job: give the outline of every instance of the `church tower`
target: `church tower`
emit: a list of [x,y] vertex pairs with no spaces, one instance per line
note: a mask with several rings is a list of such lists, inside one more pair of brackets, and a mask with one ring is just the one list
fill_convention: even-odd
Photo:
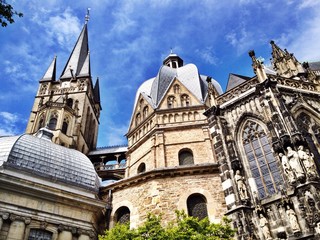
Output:
[[58,144],[71,148],[77,149],[85,154],[96,147],[100,112],[101,110],[100,99],[99,80],[98,78],[93,86],[90,65],[90,58],[88,42],[88,30],[87,28],[88,16],[87,14],[85,24],[65,66],[59,79],[56,79],[56,56],[39,82],[39,88],[37,92],[27,127],[26,132],[30,134],[34,134],[41,128],[47,126],[54,134],[53,141]]

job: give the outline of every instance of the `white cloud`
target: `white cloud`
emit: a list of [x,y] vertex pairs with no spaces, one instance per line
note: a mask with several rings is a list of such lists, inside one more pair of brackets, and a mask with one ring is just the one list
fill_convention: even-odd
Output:
[[197,49],[196,52],[200,57],[202,59],[207,63],[211,64],[212,65],[217,65],[218,61],[217,57],[215,56],[213,51],[212,48],[213,47],[207,47],[203,49]]
[[7,112],[0,112],[0,135],[15,135],[18,131],[16,125],[17,124],[19,120],[19,116],[16,114],[11,113]]

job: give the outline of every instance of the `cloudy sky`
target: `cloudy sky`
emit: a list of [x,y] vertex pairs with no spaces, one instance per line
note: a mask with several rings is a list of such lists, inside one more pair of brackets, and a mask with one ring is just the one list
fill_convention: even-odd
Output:
[[84,23],[86,9],[90,8],[90,20],[88,24],[92,78],[100,78],[102,109],[98,146],[126,144],[126,134],[132,110],[135,93],[140,84],[157,74],[164,58],[169,54],[171,49],[183,59],[185,63],[194,63],[202,74],[212,76],[225,89],[229,73],[235,73],[248,76],[253,76],[248,50],[255,49],[256,56],[264,58],[266,64],[270,64],[270,39],[274,40],[279,46],[293,52],[300,62],[320,60],[320,0],[282,0],[274,1],[240,0],[96,0],[89,1],[83,0],[45,0],[6,0],[18,11],[23,13],[25,17],[16,19],[16,23],[0,29],[0,135],[9,135],[20,134],[24,132],[38,86],[38,82],[44,74],[55,55],[57,55],[57,77],[60,75]]

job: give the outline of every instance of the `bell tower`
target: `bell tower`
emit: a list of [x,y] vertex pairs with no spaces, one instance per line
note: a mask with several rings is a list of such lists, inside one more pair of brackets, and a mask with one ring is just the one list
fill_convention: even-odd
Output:
[[102,109],[100,103],[99,79],[98,78],[93,86],[90,65],[90,58],[88,42],[88,31],[87,26],[89,15],[86,15],[86,20],[79,37],[64,68],[60,77],[56,80],[56,62],[57,58],[55,57],[39,83],[39,88],[37,92],[27,127],[26,132],[34,135],[39,129],[46,126],[54,133],[53,142],[67,147],[76,149],[86,154],[91,150],[96,148],[100,112]]

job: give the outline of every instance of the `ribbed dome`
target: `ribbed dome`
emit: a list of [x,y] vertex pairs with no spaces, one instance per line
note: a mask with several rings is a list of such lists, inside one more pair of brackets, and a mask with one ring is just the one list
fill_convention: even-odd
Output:
[[78,151],[55,144],[48,140],[25,134],[24,135],[11,137],[0,137],[0,167],[6,168],[9,167],[22,170],[38,176],[44,177],[53,182],[63,182],[67,184],[77,185],[76,186],[94,191],[97,191],[99,187],[99,179],[91,162],[85,155]]

